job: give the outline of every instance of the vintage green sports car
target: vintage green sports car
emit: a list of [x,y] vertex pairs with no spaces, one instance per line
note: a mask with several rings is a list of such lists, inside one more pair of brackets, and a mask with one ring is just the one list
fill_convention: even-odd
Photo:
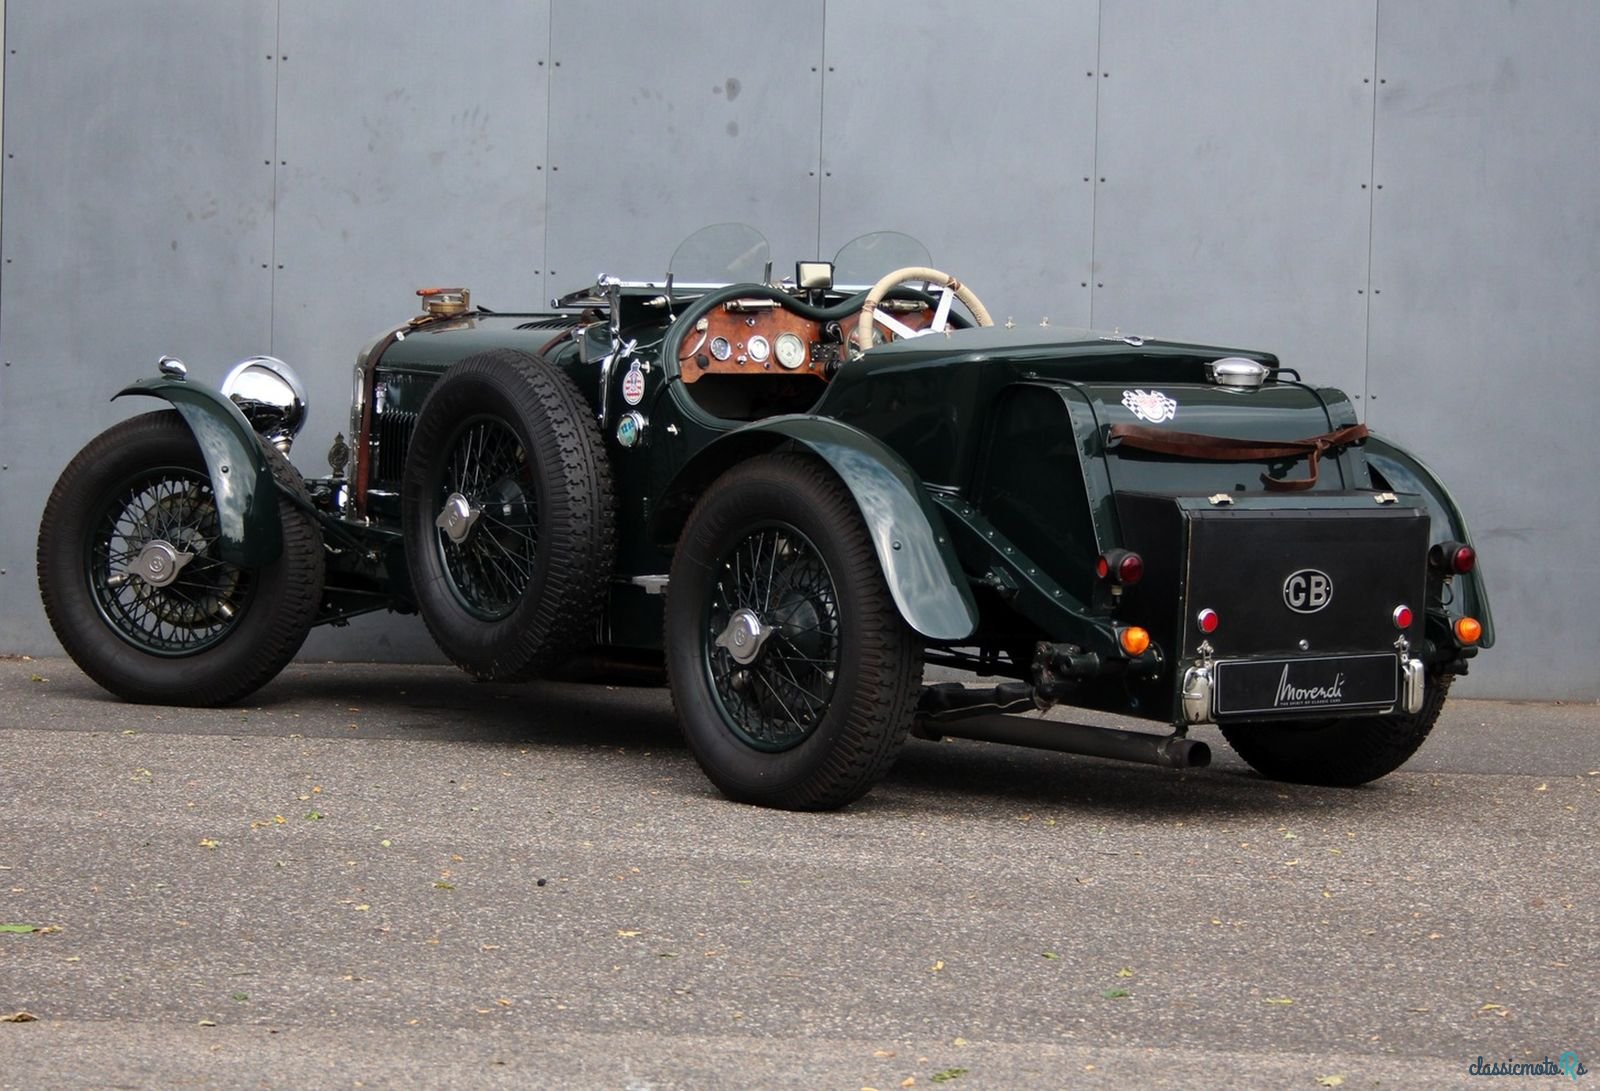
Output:
[[[1494,633],[1466,522],[1442,483],[1410,453],[1366,431],[1343,392],[1307,384],[1271,354],[992,319],[972,289],[936,269],[906,236],[874,234],[775,283],[764,238],[742,225],[716,225],[690,237],[659,282],[602,279],[534,314],[474,308],[467,289],[424,289],[423,311],[358,354],[349,435],[333,442],[330,477],[303,480],[284,455],[306,414],[302,384],[282,360],[258,356],[236,366],[219,391],[189,380],[176,359],[117,393],[162,398],[171,408],[125,420],[91,441],[65,470],[44,511],[37,552],[42,601],[63,647],[98,684],[129,701],[198,705],[236,702],[267,682],[294,656],[310,628],[378,609],[420,613],[441,651],[476,678],[508,680],[564,674],[575,661],[663,666],[689,748],[728,797],[782,808],[833,808],[855,800],[883,775],[908,737],[963,736],[1176,766],[1206,765],[1210,752],[1187,729],[1213,723],[1246,761],[1269,778],[1355,786],[1396,770],[1426,739],[1454,678]],[[1128,732],[1027,715],[1060,703],[1151,719],[1171,732]],[[928,664],[967,670],[987,684],[923,683]]]

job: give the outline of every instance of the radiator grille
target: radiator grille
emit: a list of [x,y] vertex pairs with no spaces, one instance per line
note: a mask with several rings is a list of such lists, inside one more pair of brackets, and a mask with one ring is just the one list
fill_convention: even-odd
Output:
[[397,486],[403,474],[405,460],[418,414],[410,412],[390,410],[380,414],[376,417],[373,435],[375,474],[374,484]]

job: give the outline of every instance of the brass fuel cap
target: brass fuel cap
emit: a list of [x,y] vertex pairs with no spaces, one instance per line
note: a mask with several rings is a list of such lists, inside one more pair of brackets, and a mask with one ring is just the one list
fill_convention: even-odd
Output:
[[465,313],[470,308],[470,290],[466,288],[435,288],[419,288],[415,294],[422,298],[424,314],[434,317],[449,317]]

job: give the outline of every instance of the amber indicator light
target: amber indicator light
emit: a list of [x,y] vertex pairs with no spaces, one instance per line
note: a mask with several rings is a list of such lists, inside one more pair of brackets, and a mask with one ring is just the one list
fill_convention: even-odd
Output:
[[1454,625],[1454,631],[1458,641],[1464,645],[1476,644],[1482,637],[1482,626],[1476,619],[1469,617],[1464,617],[1457,620]]
[[1124,652],[1131,656],[1140,656],[1150,647],[1150,635],[1144,628],[1135,626],[1119,630],[1119,641]]

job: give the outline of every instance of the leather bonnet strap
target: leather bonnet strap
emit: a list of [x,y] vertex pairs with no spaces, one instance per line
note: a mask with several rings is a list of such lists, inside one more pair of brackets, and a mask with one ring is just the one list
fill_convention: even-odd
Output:
[[1310,489],[1317,483],[1320,456],[1330,451],[1365,439],[1369,433],[1366,425],[1358,424],[1299,440],[1273,441],[1234,438],[1152,428],[1128,424],[1118,424],[1108,428],[1107,447],[1125,446],[1154,453],[1211,461],[1264,461],[1309,455],[1309,476],[1303,479],[1287,480],[1262,474],[1261,479],[1269,491],[1297,491]]

